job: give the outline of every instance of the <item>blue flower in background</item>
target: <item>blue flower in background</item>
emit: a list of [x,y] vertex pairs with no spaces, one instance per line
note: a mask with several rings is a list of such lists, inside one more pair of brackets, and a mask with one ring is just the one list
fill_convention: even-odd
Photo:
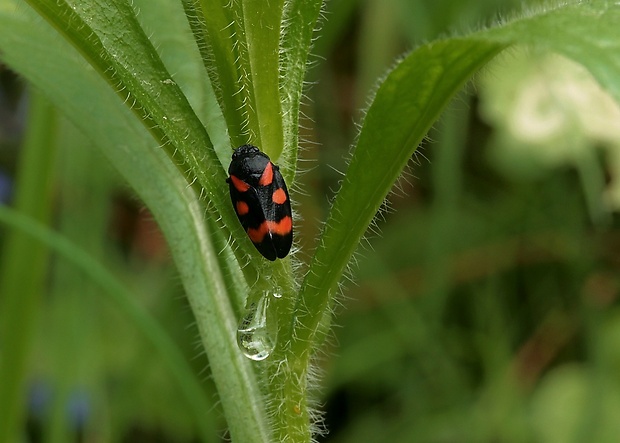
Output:
[[0,170],[0,204],[8,204],[11,200],[13,189],[13,181],[5,172]]

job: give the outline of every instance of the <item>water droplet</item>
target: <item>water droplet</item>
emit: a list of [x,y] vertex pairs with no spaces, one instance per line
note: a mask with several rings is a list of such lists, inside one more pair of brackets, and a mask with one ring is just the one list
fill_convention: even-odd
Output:
[[240,322],[237,332],[237,342],[239,347],[245,356],[255,361],[260,361],[266,359],[271,353],[275,347],[276,343],[276,325],[270,325],[267,318],[269,297],[263,296],[256,302],[251,304],[247,313]]

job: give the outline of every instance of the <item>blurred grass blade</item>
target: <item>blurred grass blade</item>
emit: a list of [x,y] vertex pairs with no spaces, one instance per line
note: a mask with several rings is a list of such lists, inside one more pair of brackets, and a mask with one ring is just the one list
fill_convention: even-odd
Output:
[[122,311],[153,345],[161,354],[187,400],[194,415],[196,425],[200,431],[202,441],[219,441],[215,432],[215,420],[205,412],[212,408],[212,404],[206,397],[203,389],[184,356],[162,327],[158,324],[157,320],[150,316],[136,300],[140,299],[134,295],[116,278],[109,272],[92,256],[69,240],[27,216],[12,210],[4,206],[0,206],[0,221],[27,236],[35,243],[42,244],[55,252],[76,268],[80,270],[103,289],[111,301]]
[[319,245],[301,289],[296,316],[299,323],[291,351],[294,355],[302,355],[314,337],[320,321],[337,289],[338,283],[361,239],[391,188],[428,130],[457,91],[487,62],[503,49],[513,44],[525,44],[560,53],[582,64],[592,72],[604,88],[620,100],[620,41],[617,26],[620,21],[620,9],[613,2],[595,1],[590,3],[578,3],[541,10],[497,28],[475,33],[467,37],[442,40],[419,47],[399,63],[380,86],[364,120],[354,152],[343,182],[334,202]]
[[[214,249],[204,218],[204,206],[177,167],[150,136],[148,131],[132,114],[130,110],[95,72],[85,69],[82,58],[27,8],[0,9],[0,46],[3,60],[40,89],[45,92],[52,102],[61,107],[69,119],[91,139],[139,195],[152,212],[165,235],[193,311],[233,439],[246,442],[261,442],[269,440],[269,432],[260,393],[251,363],[239,352],[236,342],[237,321],[222,273],[230,272],[218,260],[218,251]],[[219,182],[217,191],[228,198],[226,189]],[[216,177],[224,172],[218,164]]]
[[[5,238],[0,265],[0,381],[0,441],[16,441],[23,427],[26,392],[27,363],[44,292],[43,282],[47,272],[48,249],[22,232],[12,231]],[[21,153],[15,186],[14,207],[21,212],[44,224],[49,222],[51,215],[54,168],[57,150],[55,144],[56,114],[52,106],[40,94],[33,92],[31,96],[27,130]]]

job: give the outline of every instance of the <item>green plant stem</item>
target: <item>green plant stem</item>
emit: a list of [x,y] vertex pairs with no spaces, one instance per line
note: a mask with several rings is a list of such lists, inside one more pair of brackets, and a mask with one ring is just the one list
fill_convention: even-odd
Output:
[[280,93],[282,105],[283,144],[284,143],[282,154],[278,160],[284,177],[287,183],[293,184],[297,168],[300,107],[308,62],[308,58],[314,33],[323,2],[319,0],[289,0],[285,2],[282,20],[280,73],[281,83]]
[[[0,351],[0,442],[18,441],[23,428],[27,378],[27,366],[44,292],[43,280],[46,274],[48,255],[48,249],[22,232],[12,231],[6,237],[0,270]],[[28,124],[15,184],[14,205],[16,209],[45,224],[49,223],[51,212],[54,169],[56,155],[55,138],[56,116],[52,107],[40,94],[32,92]]]
[[243,18],[243,34],[245,35],[249,75],[247,87],[252,93],[250,103],[257,121],[250,119],[248,123],[252,139],[273,159],[279,159],[283,146],[282,109],[279,90],[279,44],[283,4],[283,0],[270,0],[268,8],[264,3],[253,0],[242,0]]
[[276,364],[272,365],[272,375],[270,385],[273,395],[274,402],[271,406],[274,413],[273,417],[274,441],[283,442],[307,443],[312,440],[311,415],[309,400],[308,380],[309,360],[304,358],[290,357],[283,357],[277,354],[273,356]]

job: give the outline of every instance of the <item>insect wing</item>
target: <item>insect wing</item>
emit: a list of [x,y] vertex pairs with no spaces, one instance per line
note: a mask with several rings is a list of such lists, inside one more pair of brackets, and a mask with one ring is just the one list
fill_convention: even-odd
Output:
[[250,145],[245,145],[235,150],[229,170],[229,176],[227,180],[229,184],[231,200],[239,220],[250,239],[261,254],[266,258],[273,261],[277,258],[284,258],[289,253],[292,243],[292,216],[289,195],[286,185],[278,167],[271,162],[267,156],[255,147]]
[[283,178],[277,166],[274,166],[274,176],[273,185],[270,194],[271,207],[269,213],[265,210],[267,219],[272,221],[271,226],[271,236],[278,258],[284,258],[289,252],[291,248],[293,239],[292,222],[292,214],[290,200],[287,188]]
[[[238,218],[242,226],[259,252],[266,258],[273,261],[277,258],[277,253],[271,239],[271,235],[268,230],[264,208],[261,197],[258,189],[248,185],[233,175],[229,180],[230,195]],[[244,189],[240,182],[248,186]]]

